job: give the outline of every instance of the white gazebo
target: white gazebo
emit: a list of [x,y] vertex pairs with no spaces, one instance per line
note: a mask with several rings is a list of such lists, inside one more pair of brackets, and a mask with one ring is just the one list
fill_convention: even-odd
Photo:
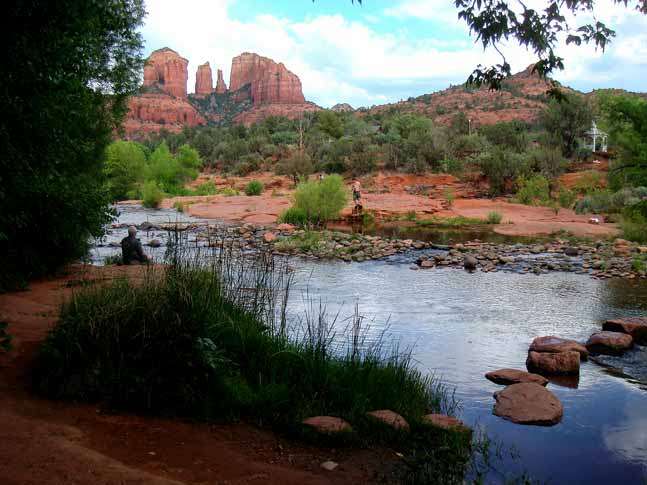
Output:
[[596,122],[592,120],[592,126],[590,130],[585,133],[592,140],[592,144],[587,146],[594,152],[598,151],[597,150],[599,140],[600,142],[600,147],[601,151],[606,152],[608,148],[607,143],[608,138],[608,134],[598,129]]

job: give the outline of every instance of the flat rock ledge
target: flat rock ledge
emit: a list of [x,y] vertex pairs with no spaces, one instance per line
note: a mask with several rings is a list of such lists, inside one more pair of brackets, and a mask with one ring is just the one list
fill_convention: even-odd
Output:
[[351,432],[352,428],[350,424],[342,418],[330,416],[314,416],[306,419],[302,421],[302,424],[312,429],[321,434],[331,435],[341,433]]
[[432,426],[443,429],[448,430],[455,430],[472,431],[462,421],[457,418],[450,416],[442,414],[427,414],[421,418],[421,422],[426,425]]
[[496,401],[493,412],[494,414],[517,424],[551,426],[560,422],[563,416],[563,406],[557,397],[543,386],[535,383],[521,383],[511,385],[493,394]]
[[529,348],[530,351],[542,353],[558,353],[568,351],[575,351],[579,353],[581,360],[587,360],[589,352],[585,346],[576,341],[553,336],[541,336],[543,337],[538,337],[533,340]]
[[536,352],[531,350],[528,354],[526,365],[530,372],[536,372],[549,375],[575,375],[579,374],[580,364],[580,354],[575,351],[568,351],[556,353]]
[[626,317],[628,318],[623,318],[608,320],[603,324],[603,330],[606,331],[619,332],[628,334],[632,336],[635,343],[642,345],[647,345],[647,317]]
[[536,383],[545,387],[548,383],[548,379],[538,374],[531,373],[515,369],[504,368],[489,372],[484,375],[489,380],[497,384],[506,385],[528,382]]
[[376,411],[371,411],[366,414],[368,417],[377,421],[396,430],[401,431],[409,431],[410,427],[408,423],[404,417],[393,411],[389,410],[374,410]]
[[619,355],[633,346],[633,337],[630,335],[625,333],[609,331],[602,331],[592,334],[586,344],[587,347],[591,353],[613,355]]

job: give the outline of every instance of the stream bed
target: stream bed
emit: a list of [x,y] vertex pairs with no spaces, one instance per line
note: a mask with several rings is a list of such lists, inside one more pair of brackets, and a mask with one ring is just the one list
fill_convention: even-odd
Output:
[[[552,335],[584,341],[608,318],[647,314],[647,282],[620,280],[596,280],[585,274],[555,272],[539,275],[508,272],[470,273],[454,268],[442,268],[426,271],[411,271],[415,254],[359,263],[325,262],[294,258],[295,278],[289,311],[295,315],[304,312],[310,301],[323,302],[331,313],[345,317],[352,316],[356,304],[370,326],[369,333],[377,338],[386,328],[386,337],[404,348],[411,348],[419,368],[434,374],[454,390],[461,403],[460,417],[469,425],[482,427],[489,437],[516,452],[518,459],[504,458],[504,470],[512,476],[525,472],[536,481],[558,483],[644,483],[647,479],[647,347],[637,347],[621,357],[605,357],[599,362],[582,362],[579,380],[552,382],[547,386],[564,404],[564,417],[560,424],[550,427],[516,425],[493,415],[493,392],[503,388],[483,378],[486,372],[505,367],[524,369],[528,346],[535,336]],[[131,207],[122,210],[119,223],[196,221],[174,211],[154,211]],[[125,228],[115,229],[92,252],[92,261],[100,264],[105,257],[120,250],[113,244],[125,235]],[[164,248],[146,247],[148,240],[164,238],[164,233],[139,233],[146,252],[160,258]],[[494,483],[503,480],[494,472],[487,480]]]

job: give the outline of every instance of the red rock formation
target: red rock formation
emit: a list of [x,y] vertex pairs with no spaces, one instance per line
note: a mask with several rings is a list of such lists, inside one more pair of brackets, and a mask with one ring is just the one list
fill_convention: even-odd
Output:
[[144,87],[157,86],[163,91],[174,96],[183,98],[187,96],[188,64],[188,60],[182,57],[176,52],[168,48],[163,48],[153,52],[147,60],[144,69]]
[[218,94],[223,94],[227,92],[227,87],[224,80],[222,70],[218,68],[217,73],[217,82],[216,86],[215,91]]
[[300,80],[295,74],[290,71],[281,63],[277,63],[270,59],[251,53],[244,53],[232,59],[232,64],[229,89],[234,92],[247,84],[251,85],[252,98],[255,105],[264,104],[297,104],[305,102]]
[[145,94],[129,98],[129,111],[124,126],[127,137],[132,138],[141,133],[157,132],[162,128],[175,132],[180,132],[183,126],[196,126],[207,122],[190,103],[181,98],[177,98],[159,92],[158,94]]
[[305,112],[313,112],[321,110],[321,108],[310,102],[296,104],[284,104],[278,103],[255,106],[248,110],[242,112],[232,119],[234,122],[244,124],[248,126],[261,121],[272,116],[283,116],[293,120],[302,117]]
[[213,92],[213,86],[212,71],[208,61],[204,65],[199,65],[196,73],[195,90],[195,95],[207,95]]

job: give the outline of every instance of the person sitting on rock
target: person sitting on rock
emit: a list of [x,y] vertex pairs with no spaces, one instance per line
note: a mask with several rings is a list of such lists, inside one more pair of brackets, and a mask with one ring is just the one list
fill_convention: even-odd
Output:
[[144,252],[140,240],[136,238],[137,230],[133,225],[128,228],[128,236],[122,239],[121,243],[123,264],[128,265],[135,263],[148,263],[149,259]]

